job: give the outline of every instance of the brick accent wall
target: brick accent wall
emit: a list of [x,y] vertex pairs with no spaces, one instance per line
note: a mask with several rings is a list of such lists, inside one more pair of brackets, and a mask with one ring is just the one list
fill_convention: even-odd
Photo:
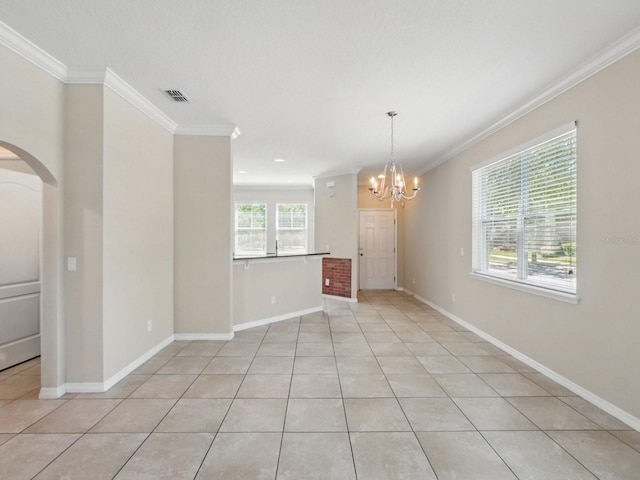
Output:
[[[324,257],[322,263],[322,294],[351,298],[351,259],[334,258]],[[329,279],[329,286],[326,285],[326,279]]]

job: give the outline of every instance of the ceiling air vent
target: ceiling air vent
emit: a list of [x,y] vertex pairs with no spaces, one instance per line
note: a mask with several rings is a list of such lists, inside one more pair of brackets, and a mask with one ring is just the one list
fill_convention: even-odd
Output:
[[185,102],[190,102],[190,100],[184,93],[179,90],[173,89],[169,90],[164,90],[164,91],[173,101],[182,103]]

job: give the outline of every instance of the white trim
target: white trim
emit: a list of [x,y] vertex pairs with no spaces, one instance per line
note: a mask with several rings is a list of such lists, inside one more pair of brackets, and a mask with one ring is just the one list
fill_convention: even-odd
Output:
[[553,380],[606,412],[636,430],[640,430],[640,419],[632,415],[597,395],[538,362],[465,321],[448,311],[410,291],[405,289],[405,291],[416,298],[482,338]]
[[474,272],[470,272],[469,274],[472,278],[493,284],[514,289],[520,291],[545,297],[561,301],[572,304],[579,304],[579,297],[574,294],[557,291],[521,282],[508,280],[486,274]]
[[77,383],[66,383],[65,385],[66,393],[102,393],[106,391],[104,387],[104,382],[81,382]]
[[227,341],[232,340],[234,336],[233,332],[228,333],[192,333],[174,334],[174,340],[179,341],[207,340],[212,341]]
[[103,67],[68,67],[66,80],[64,80],[66,84],[74,85],[77,84],[93,84],[104,85],[107,73],[107,68]]
[[105,77],[105,85],[120,96],[168,131],[173,134],[177,128],[177,124],[169,117],[111,70],[107,67]]
[[451,159],[505,127],[596,74],[640,47],[640,26],[604,49],[589,60],[560,79],[552,85],[510,113],[506,115],[499,121],[478,133],[429,164],[416,173],[417,177],[423,175],[430,170]]
[[101,393],[105,392],[111,388],[130,373],[148,360],[168,345],[174,341],[174,335],[171,335],[122,369],[104,382],[85,382],[67,383],[56,388],[41,388],[38,398],[45,399],[53,399],[58,398],[67,393]]
[[66,392],[66,384],[53,388],[41,388],[39,394],[38,399],[56,399],[62,397]]
[[318,307],[312,307],[310,308],[275,316],[257,320],[235,325],[233,326],[234,331],[240,331],[255,327],[261,326],[309,314],[314,313],[319,311],[323,311],[323,305]]
[[107,380],[103,382],[103,391],[107,391],[130,373],[148,360],[168,345],[173,342],[175,336],[171,335],[126,366]]
[[0,43],[36,66],[48,73],[55,78],[64,82],[67,76],[67,67],[61,62],[4,23],[0,21]]
[[[291,184],[287,185],[277,184],[268,185],[264,184],[257,185],[245,184],[234,184],[233,189],[239,191],[307,191],[313,191],[314,189],[312,185]],[[242,203],[244,202],[237,201],[237,203]]]
[[358,302],[357,298],[347,297],[336,296],[327,294],[322,294],[323,298],[327,300],[333,300],[342,301],[350,303],[358,303]]
[[352,174],[358,174],[362,170],[361,166],[356,168],[354,168],[332,171],[313,175],[312,177],[314,180],[332,177]]
[[231,137],[231,139],[236,139],[241,133],[239,129],[234,125],[204,125],[182,126],[178,125],[175,130],[176,135],[210,136],[216,136]]

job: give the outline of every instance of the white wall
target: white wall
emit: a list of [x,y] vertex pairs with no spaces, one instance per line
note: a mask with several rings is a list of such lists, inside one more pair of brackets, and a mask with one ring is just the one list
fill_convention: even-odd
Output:
[[[640,90],[637,86],[640,73],[640,51],[636,51],[441,165],[426,174],[420,195],[405,206],[405,230],[406,240],[404,284],[418,294],[608,402],[636,419],[640,418],[640,373],[637,350],[640,336],[638,278],[640,267],[640,217],[635,206],[639,205],[640,151]],[[578,123],[578,306],[471,279],[471,192],[470,167],[575,119]],[[605,239],[619,236],[638,239],[617,244],[607,243]],[[461,246],[467,253],[463,258],[459,254]]]
[[[234,202],[257,202],[266,203],[267,207],[267,252],[275,252],[276,226],[276,203],[306,203],[308,206],[308,239],[307,252],[314,253],[314,195],[312,187],[295,189],[279,188],[257,188],[234,186]],[[236,226],[232,224],[232,230]]]
[[233,243],[232,210],[232,174],[231,139],[227,137],[213,137],[176,135],[174,141],[174,282],[174,328],[176,334],[232,334],[232,279],[231,268]]
[[[351,298],[357,298],[359,265],[358,256],[358,214],[357,191],[357,173],[350,174],[318,176],[314,179],[315,211],[315,245],[317,250],[330,252],[332,257],[350,259],[352,265]],[[327,182],[334,182],[335,186],[331,188],[327,188]]]

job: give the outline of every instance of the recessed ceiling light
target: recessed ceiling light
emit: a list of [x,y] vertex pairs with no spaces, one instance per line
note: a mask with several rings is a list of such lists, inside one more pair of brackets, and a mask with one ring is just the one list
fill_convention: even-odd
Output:
[[244,170],[241,170],[237,173],[241,174],[245,174],[248,172]]
[[285,162],[285,159],[280,158],[276,158],[275,157],[274,162],[276,162],[280,163]]
[[293,183],[293,180],[288,180],[287,183]]
[[384,174],[380,174],[379,173],[378,178],[381,179],[385,178],[385,175]]

